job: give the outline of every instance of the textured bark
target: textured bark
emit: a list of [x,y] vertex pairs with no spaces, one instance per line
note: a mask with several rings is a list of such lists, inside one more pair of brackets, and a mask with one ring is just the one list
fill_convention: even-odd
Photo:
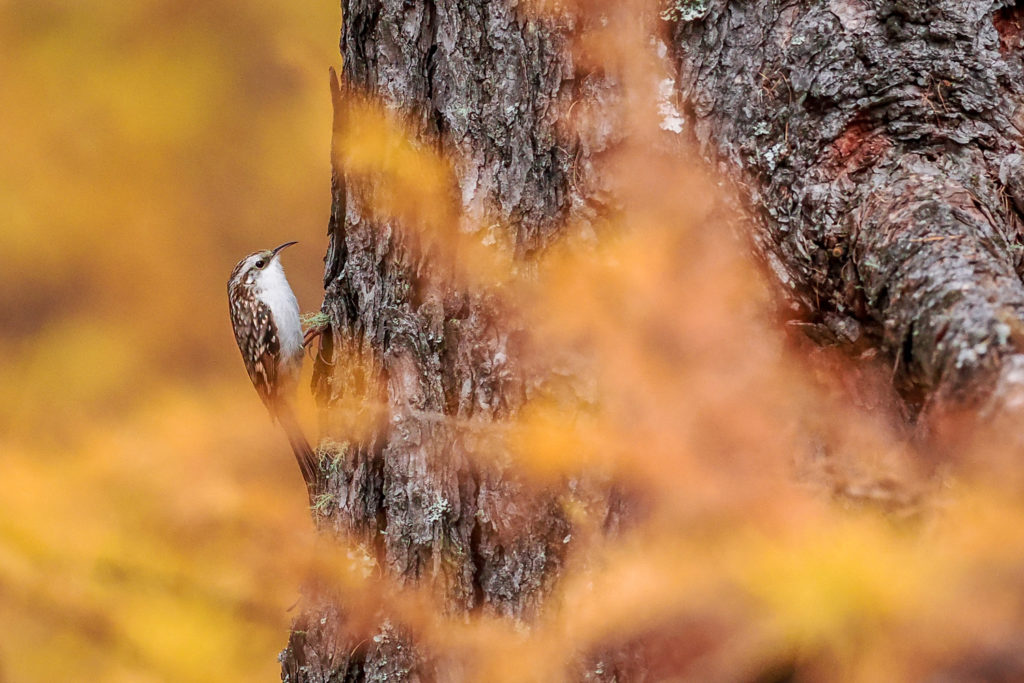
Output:
[[909,399],[1005,402],[1019,392],[1024,364],[1015,339],[1024,302],[1021,272],[1022,149],[1022,72],[1019,10],[1005,2],[840,0],[782,3],[709,1],[686,3],[694,20],[678,22],[675,37],[681,71],[680,83],[702,149],[741,184],[759,221],[755,237],[760,250],[788,291],[795,308],[835,341],[879,344],[893,356],[899,384]]
[[[817,336],[857,347],[879,347],[892,355],[898,384],[909,402],[1010,404],[1024,387],[1024,358],[1017,349],[1024,291],[1021,281],[1024,194],[1022,22],[1016,8],[1002,2],[842,0],[785,3],[726,0],[679,0],[669,6],[681,97],[688,107],[688,122],[702,150],[750,201],[757,248],[784,288],[797,315],[812,324]],[[527,622],[534,617],[561,570],[569,526],[553,492],[535,492],[497,465],[484,467],[471,457],[472,441],[449,420],[500,421],[514,414],[545,380],[526,360],[527,336],[495,294],[461,287],[406,228],[373,217],[373,186],[335,171],[323,309],[332,322],[314,378],[314,391],[325,411],[323,451],[339,457],[324,482],[320,526],[364,539],[387,575],[410,583],[432,585],[451,613],[484,610]],[[458,212],[469,227],[488,214],[515,233],[507,235],[521,261],[546,244],[567,221],[589,217],[597,190],[592,164],[608,144],[605,137],[567,140],[559,122],[575,100],[602,98],[600,81],[578,72],[570,55],[571,18],[528,18],[504,1],[474,0],[344,0],[344,87],[373,94],[409,117],[421,142],[439,146],[456,163]],[[323,599],[306,606],[281,657],[285,680],[458,680],[451,663],[419,648],[401,625],[381,620],[371,640],[354,639],[344,607]],[[327,363],[345,354],[373,358],[384,380],[380,426],[372,437],[344,444],[331,408],[363,399],[367,378],[339,376]],[[609,664],[597,678],[638,680]],[[641,671],[640,647],[619,653]]]
[[[523,359],[524,332],[492,293],[461,289],[427,253],[411,230],[373,218],[374,187],[335,170],[323,310],[330,317],[331,329],[322,357],[343,349],[377,359],[386,389],[386,419],[375,437],[342,447],[336,470],[326,478],[320,526],[366,539],[387,574],[404,582],[432,585],[450,613],[480,610],[530,621],[558,574],[570,528],[552,493],[528,488],[498,465],[482,467],[468,456],[470,438],[452,423],[499,421],[513,414],[544,381],[528,371]],[[540,248],[565,221],[588,208],[573,168],[584,154],[576,145],[560,140],[556,126],[575,89],[564,22],[523,18],[510,4],[485,0],[410,3],[399,0],[346,0],[343,4],[343,89],[372,94],[405,114],[422,142],[440,145],[455,163],[465,225],[486,215],[515,230],[509,237],[520,259]],[[447,664],[417,650],[401,627],[383,623],[368,647],[344,632],[345,608],[323,602],[298,618],[282,661],[286,681],[457,679]],[[331,409],[357,395],[352,377],[338,377],[321,360],[316,369],[314,391],[326,412],[325,435],[332,438]]]

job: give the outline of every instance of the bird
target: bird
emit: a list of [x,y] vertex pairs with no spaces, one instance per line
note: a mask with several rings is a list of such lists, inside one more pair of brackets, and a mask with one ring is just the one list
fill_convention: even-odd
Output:
[[293,410],[291,401],[298,383],[304,356],[304,340],[298,302],[286,278],[280,257],[283,250],[297,243],[292,240],[272,249],[251,253],[238,262],[231,273],[227,286],[231,321],[235,338],[251,382],[274,420],[283,428],[297,461],[311,496],[318,469],[318,459],[305,437]]

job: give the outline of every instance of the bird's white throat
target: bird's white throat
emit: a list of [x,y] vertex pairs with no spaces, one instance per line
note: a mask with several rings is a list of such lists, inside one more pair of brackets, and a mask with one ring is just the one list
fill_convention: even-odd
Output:
[[287,280],[279,258],[274,258],[270,264],[258,275],[256,286],[258,295],[269,307],[277,328],[280,345],[280,353],[282,360],[287,359],[293,361],[297,358],[301,361],[303,350],[303,336],[301,327],[299,307],[295,296]]

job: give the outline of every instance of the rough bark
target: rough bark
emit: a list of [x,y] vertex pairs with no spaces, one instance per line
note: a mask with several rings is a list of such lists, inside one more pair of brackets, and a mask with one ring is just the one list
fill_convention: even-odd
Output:
[[[755,218],[755,243],[798,314],[834,343],[882,347],[895,360],[897,382],[909,402],[964,403],[981,397],[1005,406],[1024,388],[1024,357],[1017,349],[1024,291],[1021,281],[1024,193],[1022,22],[1015,7],[1005,2],[841,0],[777,3],[728,0],[680,0],[669,6],[682,96],[692,130],[706,156],[737,183]],[[331,323],[313,388],[326,413],[359,395],[359,378],[341,377],[326,364],[346,352],[375,358],[385,385],[382,422],[372,438],[323,448],[339,458],[323,483],[322,528],[363,538],[389,577],[434,585],[451,612],[484,610],[529,622],[560,572],[569,525],[553,492],[533,492],[499,467],[483,467],[471,457],[469,440],[446,419],[499,421],[513,414],[543,382],[524,358],[525,335],[494,293],[462,287],[434,262],[409,229],[374,217],[372,187],[335,169],[323,308]],[[408,116],[420,141],[437,145],[454,160],[465,225],[491,214],[504,226],[520,260],[544,245],[568,219],[588,216],[595,192],[590,163],[602,148],[566,138],[558,123],[573,101],[600,91],[573,63],[568,42],[575,27],[569,18],[522,16],[511,3],[481,0],[410,3],[397,0],[344,0],[344,87],[375,95]],[[415,644],[401,626],[382,621],[368,643],[352,638],[344,608],[325,600],[306,606],[281,657],[286,681],[452,679],[454,672]],[[329,417],[324,424],[325,440],[344,440]]]
[[[452,423],[501,420],[514,413],[542,382],[523,367],[523,331],[491,292],[461,287],[425,253],[413,230],[374,217],[374,187],[335,169],[323,308],[332,325],[322,358],[344,348],[378,362],[385,387],[386,419],[374,437],[342,447],[337,466],[324,483],[325,506],[319,518],[321,527],[366,538],[387,574],[401,581],[433,585],[451,613],[481,610],[519,620],[530,621],[558,573],[570,527],[553,494],[528,488],[499,466],[481,466],[469,456],[467,438]],[[511,4],[486,0],[410,3],[399,0],[345,0],[342,41],[344,90],[369,93],[405,114],[421,142],[440,146],[456,165],[463,220],[468,227],[487,214],[514,232],[508,236],[520,258],[539,248],[570,217],[586,210],[586,199],[572,175],[581,151],[560,139],[557,127],[575,89],[564,23],[521,16]],[[282,661],[285,681],[451,679],[454,673],[415,646],[401,627],[383,623],[369,646],[346,634],[344,608],[323,601],[298,618]],[[327,415],[355,393],[351,377],[338,377],[320,360],[313,389]],[[339,441],[328,416],[325,436]]]
[[681,74],[680,83],[701,149],[742,186],[758,221],[756,240],[761,252],[788,291],[795,309],[836,341],[850,343],[862,338],[887,350],[898,365],[897,380],[907,399],[1005,402],[1020,389],[1023,360],[1016,339],[1024,298],[1021,281],[1022,129],[1024,118],[1019,9],[1007,2],[840,0],[783,3],[703,1],[686,3],[692,20],[678,22],[675,35]]

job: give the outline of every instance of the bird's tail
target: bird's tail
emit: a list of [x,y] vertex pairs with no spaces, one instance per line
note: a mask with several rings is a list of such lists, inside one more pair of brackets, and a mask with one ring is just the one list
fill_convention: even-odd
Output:
[[319,467],[319,461],[317,456],[306,439],[295,415],[290,406],[285,401],[281,401],[276,407],[276,416],[285,432],[298,464],[309,494],[312,500],[317,479],[317,474]]

